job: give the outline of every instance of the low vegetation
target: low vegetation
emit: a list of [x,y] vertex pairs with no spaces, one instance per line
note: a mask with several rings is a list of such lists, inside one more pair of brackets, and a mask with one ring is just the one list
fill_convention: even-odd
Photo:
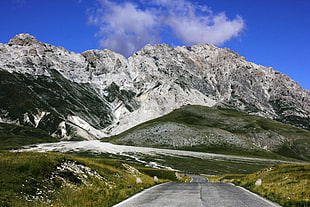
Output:
[[113,136],[103,140],[118,144],[123,144],[139,146],[148,146],[153,147],[179,149],[193,151],[208,152],[255,157],[269,158],[274,159],[283,159],[287,157],[295,159],[310,160],[309,148],[310,144],[310,132],[302,129],[264,118],[237,111],[224,109],[218,109],[202,106],[185,106],[166,115],[153,120],[148,121],[130,129],[118,135]]
[[[96,155],[91,152],[74,152],[67,154],[28,152],[8,152],[7,149],[16,149],[22,146],[46,142],[58,142],[45,131],[36,128],[0,123],[0,170],[0,206],[6,207],[17,206],[42,206],[111,206],[144,189],[162,182],[171,181],[187,182],[189,178],[181,177],[173,171],[147,168],[135,159],[124,155],[100,154]],[[219,110],[211,108],[198,106],[186,106],[167,115],[139,125],[119,135],[106,139],[112,143],[168,148],[246,156],[268,158],[284,160],[309,159],[309,131],[304,130],[273,121],[231,110]],[[156,155],[134,154],[147,163],[155,162],[163,166],[168,166],[186,173],[195,173],[221,175],[216,177],[209,177],[213,181],[228,181],[244,187],[284,206],[310,206],[310,183],[310,164],[297,164],[275,165],[278,161],[267,162],[263,160],[247,159],[241,160],[213,158],[203,158],[181,155]],[[264,150],[255,146],[251,149],[241,148],[222,142],[203,144],[196,142],[192,145],[172,145],[152,142],[163,138],[169,141],[169,138],[187,136],[186,131],[204,136],[209,133],[218,133],[216,137],[225,139],[226,135],[230,137],[240,138],[241,142],[252,145],[245,137],[252,136],[257,140],[264,142],[265,138],[273,141],[281,137],[285,138],[283,144],[272,151]],[[171,130],[171,127],[180,127],[182,133]],[[137,137],[146,138],[149,143],[136,139]],[[257,180],[261,180],[261,184],[257,185]],[[185,144],[190,137],[185,137]],[[139,136],[144,133],[149,136]]]
[[214,182],[218,181],[225,182],[232,182],[237,185],[239,185],[248,189],[275,202],[279,203],[280,205],[289,207],[293,206],[304,207],[310,206],[310,164],[308,163],[306,164],[290,164],[278,165],[266,168],[255,173],[247,175],[234,175],[234,174],[218,176],[214,177],[210,177],[210,181]]
[[31,127],[20,126],[12,124],[0,123],[0,150],[18,149],[22,146],[34,144],[51,142],[55,142],[60,141],[55,138],[51,137],[48,133],[40,129]]
[[160,155],[146,156],[139,158],[145,161],[154,161],[162,165],[172,167],[173,169],[177,169],[185,173],[216,175],[220,175],[229,173],[242,174],[246,174],[255,172],[259,170],[273,165],[273,163],[269,162],[254,160],[243,160],[239,159],[237,160],[222,158],[216,157],[218,158],[203,158],[188,156],[181,156],[183,155],[176,156]]
[[137,169],[119,160],[109,159],[79,157],[68,155],[52,153],[22,152],[16,152],[0,151],[0,164],[1,168],[0,175],[0,206],[6,207],[33,206],[111,206],[146,188],[159,183],[173,180],[177,180],[175,172],[144,168]]
[[[229,174],[227,173],[243,174],[247,174],[252,173],[264,168],[280,163],[282,161],[274,160],[270,160],[244,159],[233,159],[229,157],[204,157],[184,155],[155,154],[133,153],[120,154],[100,153],[94,153],[90,151],[79,152],[75,152],[69,151],[67,154],[78,156],[87,157],[98,157],[103,158],[123,160],[138,169],[143,169],[145,166],[152,167],[154,166],[163,168],[168,167],[178,170],[185,173],[216,175]],[[152,170],[152,168],[148,168],[146,169]]]

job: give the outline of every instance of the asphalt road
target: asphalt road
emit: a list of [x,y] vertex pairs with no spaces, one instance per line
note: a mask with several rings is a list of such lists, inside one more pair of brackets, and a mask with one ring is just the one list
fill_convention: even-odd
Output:
[[196,176],[190,176],[194,178],[191,183],[165,183],[144,191],[118,204],[113,207],[263,207],[280,206],[270,202],[245,190],[228,183],[208,183],[207,178]]

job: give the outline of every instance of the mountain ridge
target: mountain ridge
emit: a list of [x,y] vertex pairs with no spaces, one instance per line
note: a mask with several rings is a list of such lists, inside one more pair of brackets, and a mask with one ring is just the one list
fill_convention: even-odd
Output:
[[[0,44],[0,70],[4,78],[1,82],[1,87],[7,89],[0,97],[3,101],[0,107],[0,121],[21,124],[27,123],[35,127],[50,128],[49,133],[56,137],[63,139],[81,138],[92,139],[115,135],[143,122],[159,117],[185,105],[200,105],[221,108],[230,108],[269,118],[310,130],[310,91],[302,88],[287,76],[269,67],[265,67],[246,61],[245,58],[227,48],[218,48],[212,45],[201,44],[189,47],[178,47],[174,48],[165,44],[151,46],[147,45],[127,59],[123,56],[108,50],[89,50],[80,54],[68,51],[64,48],[40,42],[34,37],[28,34],[20,34],[11,39],[7,44]],[[17,79],[21,90],[25,89],[37,104],[30,107],[22,105],[16,113],[15,105],[11,106],[2,104],[9,100],[14,104],[14,98],[10,96]],[[59,101],[52,106],[41,107],[50,100],[46,97],[55,96],[55,91],[43,89],[50,83],[55,88],[56,94],[60,94]],[[22,86],[23,80],[27,80],[32,87]],[[6,76],[13,76],[11,82],[6,80]],[[61,105],[68,107],[71,110],[65,110]],[[96,109],[88,110],[89,106]],[[91,93],[93,98],[88,97]],[[75,95],[70,94],[75,91]],[[41,93],[40,97],[35,97]]]

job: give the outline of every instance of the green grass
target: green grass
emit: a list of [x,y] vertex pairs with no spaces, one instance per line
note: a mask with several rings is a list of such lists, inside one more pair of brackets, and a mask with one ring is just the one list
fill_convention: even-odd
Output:
[[[310,132],[302,129],[271,120],[241,112],[230,110],[218,109],[201,106],[185,106],[164,116],[146,122],[132,128],[120,134],[104,139],[104,141],[108,141],[113,143],[120,144],[165,148],[181,149],[185,150],[228,154],[246,156],[279,159],[286,159],[282,157],[287,157],[295,159],[310,160],[310,151],[308,150],[310,143]],[[180,138],[186,141],[194,136],[201,137],[205,136],[218,137],[220,141],[209,144],[194,143],[192,146],[176,146],[172,144],[175,138]],[[183,126],[184,130],[164,132],[159,133],[155,130],[160,126],[164,126],[168,123],[174,123]],[[258,143],[269,143],[278,142],[278,145],[274,146],[271,151],[264,150],[253,145],[253,140],[257,140]],[[228,136],[233,136],[243,142],[246,146],[240,146],[228,143],[224,139]],[[161,144],[159,140],[170,140],[170,144]],[[191,131],[187,135],[186,131]]]
[[[261,160],[263,161],[252,159],[254,160],[234,159],[225,158],[215,157],[217,158],[210,157],[202,158],[190,156],[178,155],[164,155],[154,154],[154,155],[139,153],[127,153],[131,156],[122,155],[118,154],[100,153],[94,153],[90,151],[86,151],[82,152],[68,152],[68,154],[83,157],[93,158],[93,157],[109,159],[115,159],[122,160],[139,169],[145,169],[145,163],[156,162],[158,165],[170,167],[173,169],[176,169],[186,173],[217,175],[228,174],[234,173],[235,174],[246,174],[255,172],[259,170],[279,163],[280,162],[276,160],[270,161]],[[138,162],[134,157],[138,158]],[[172,177],[168,179],[173,180]],[[139,162],[143,161],[143,163]],[[152,169],[151,167],[150,173]]]
[[[210,177],[210,180],[214,182],[217,181],[225,181],[232,182],[236,184],[246,188],[271,200],[278,203],[283,206],[291,207],[292,206],[301,207],[305,207],[310,206],[310,164],[309,163],[305,164],[291,164],[277,165],[270,167],[264,169],[252,174],[246,175],[226,175],[215,177]],[[261,185],[255,185],[255,182],[259,179],[263,180]]]
[[296,161],[296,158],[292,158],[283,156],[283,155],[263,150],[248,150],[237,148],[233,148],[222,146],[215,146],[199,145],[195,145],[197,146],[185,147],[181,147],[178,149],[182,150],[200,152],[205,152],[219,154],[231,155],[247,157],[255,158],[259,158],[272,159],[279,160]]
[[[181,171],[185,173],[201,174],[218,175],[230,173],[240,174],[244,174],[256,172],[258,170],[265,168],[274,164],[273,162],[269,162],[252,160],[236,160],[216,158],[202,158],[187,156],[150,155],[144,155],[139,158],[140,160],[155,162],[161,165],[170,167]],[[134,160],[131,159],[132,165],[137,165]]]
[[31,127],[20,126],[12,124],[0,123],[0,150],[4,150],[17,149],[23,146],[28,145],[34,144],[51,142],[55,142],[60,141],[55,138],[51,137],[48,133],[40,129],[35,128]]
[[[113,159],[93,158],[79,157],[68,155],[52,153],[22,152],[16,152],[0,151],[0,206],[18,206],[111,206],[146,188],[161,182],[175,180],[174,172],[143,168],[137,170],[133,173],[122,161]],[[96,171],[102,178],[89,175],[82,177],[69,170],[60,170],[59,168],[63,162],[73,162],[80,165],[89,167],[92,171]],[[141,178],[143,183],[136,184],[136,176]],[[160,180],[156,183],[153,178],[155,174]]]

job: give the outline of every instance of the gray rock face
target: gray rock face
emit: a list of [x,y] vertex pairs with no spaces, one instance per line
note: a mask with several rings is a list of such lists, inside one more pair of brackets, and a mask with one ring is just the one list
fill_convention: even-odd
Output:
[[[265,67],[246,61],[245,58],[226,48],[218,48],[212,45],[201,44],[190,47],[174,47],[164,44],[152,46],[147,44],[143,49],[127,59],[123,56],[108,50],[90,50],[79,54],[68,51],[61,47],[56,47],[39,41],[34,37],[28,34],[20,34],[11,39],[8,44],[0,44],[0,71],[8,72],[19,78],[23,76],[34,80],[44,76],[47,82],[53,82],[56,78],[60,85],[64,83],[86,88],[91,88],[91,95],[98,95],[98,100],[91,104],[92,107],[103,108],[107,115],[103,117],[96,112],[94,117],[88,110],[87,115],[79,112],[79,106],[63,114],[59,120],[53,122],[54,130],[68,135],[63,126],[69,124],[71,128],[79,128],[74,135],[98,138],[119,133],[138,124],[168,113],[175,109],[187,104],[231,108],[266,117],[310,130],[310,91],[302,88],[294,81],[285,75],[269,67]],[[40,117],[36,122],[44,117],[41,113],[48,114],[54,110],[58,111],[59,106],[47,107],[42,107],[43,104],[32,104],[30,108],[25,106],[11,117],[13,109],[8,105],[0,103],[0,117],[2,122],[13,122],[21,124],[25,122],[15,117],[26,117],[30,114],[34,117]],[[87,106],[91,101],[87,98],[83,97],[84,102],[80,100],[79,103]],[[2,100],[9,99],[10,94],[2,94]],[[72,96],[68,90],[63,97],[65,99]],[[40,88],[49,87],[47,83],[41,83]],[[35,101],[42,103],[47,100],[34,98]],[[40,126],[33,120],[29,119],[34,126]],[[53,71],[59,73],[62,77],[56,77]],[[39,96],[50,95],[43,92]],[[70,138],[73,136],[67,135],[62,137]],[[40,87],[34,83],[33,88]],[[14,88],[14,80],[10,84]],[[33,90],[40,94],[40,90]],[[78,92],[85,93],[84,89]],[[0,81],[6,81],[5,77]]]

